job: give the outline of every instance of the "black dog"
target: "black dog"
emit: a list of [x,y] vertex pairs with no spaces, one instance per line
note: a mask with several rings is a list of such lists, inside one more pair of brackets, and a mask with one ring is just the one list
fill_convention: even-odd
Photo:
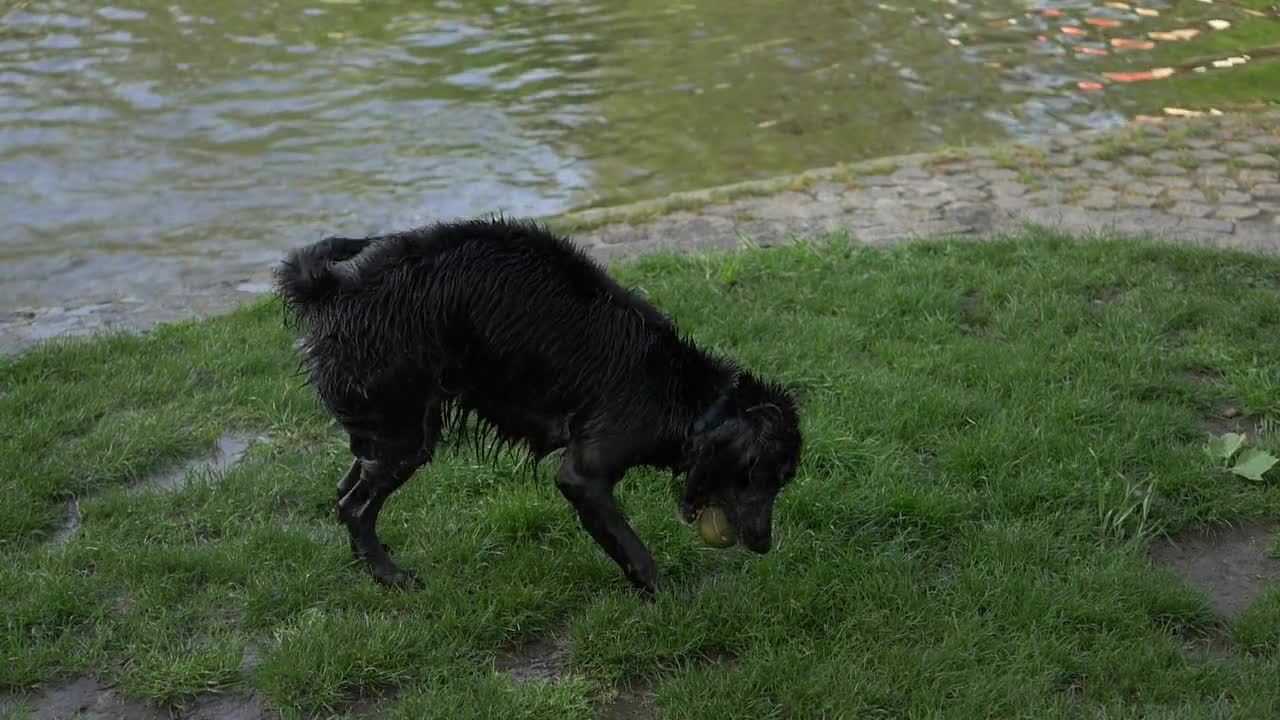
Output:
[[614,502],[612,488],[630,467],[645,465],[687,474],[680,510],[688,523],[708,504],[723,508],[743,545],[760,554],[770,549],[773,499],[794,474],[802,445],[795,404],[783,390],[695,347],[655,307],[621,286],[577,247],[534,224],[494,219],[442,224],[369,239],[329,238],[291,252],[275,272],[276,285],[293,323],[304,327],[299,345],[304,370],[325,406],[346,430],[355,462],[338,484],[338,515],[349,530],[353,552],[383,584],[406,585],[417,580],[392,562],[374,531],[378,514],[388,496],[430,459],[442,433],[462,427],[474,415],[501,442],[524,445],[536,459],[563,448],[555,482],[587,530],[639,589],[652,595],[657,575],[651,556]]

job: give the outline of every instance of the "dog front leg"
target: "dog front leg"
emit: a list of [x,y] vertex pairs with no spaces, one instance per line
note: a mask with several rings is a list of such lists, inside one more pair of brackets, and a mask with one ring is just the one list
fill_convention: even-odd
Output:
[[607,473],[584,471],[581,462],[574,459],[575,453],[566,453],[557,473],[557,487],[577,511],[581,524],[622,570],[629,581],[649,599],[656,591],[656,566],[650,554],[628,522],[613,498],[612,487],[616,478]]

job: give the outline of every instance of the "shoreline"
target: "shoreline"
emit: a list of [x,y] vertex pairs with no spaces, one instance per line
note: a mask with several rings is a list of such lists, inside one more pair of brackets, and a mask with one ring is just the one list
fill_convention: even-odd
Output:
[[[742,246],[742,238],[763,246],[787,241],[794,237],[846,229],[859,242],[881,245],[940,236],[976,237],[1017,231],[1029,224],[1076,233],[1120,233],[1171,242],[1198,243],[1265,253],[1280,252],[1280,109],[1132,125],[1116,130],[1087,131],[1056,135],[1025,143],[941,150],[829,167],[771,179],[732,184],[625,205],[582,210],[540,220],[569,235],[604,262],[664,250],[727,250]],[[49,338],[89,335],[101,330],[145,331],[156,324],[226,313],[270,290],[269,275],[278,251],[261,249],[210,271],[196,258],[159,259],[160,277],[126,297],[90,293],[74,302],[17,308],[0,314],[0,354],[18,354]]]

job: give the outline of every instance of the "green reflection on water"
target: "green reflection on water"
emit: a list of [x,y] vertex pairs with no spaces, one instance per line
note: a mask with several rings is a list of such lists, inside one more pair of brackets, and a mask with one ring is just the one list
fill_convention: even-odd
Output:
[[641,39],[619,42],[613,52],[628,81],[635,83],[601,99],[598,106],[609,124],[581,139],[593,162],[597,188],[622,195],[650,194],[800,170],[843,161],[908,152],[937,144],[992,139],[999,131],[982,110],[1006,103],[992,76],[955,59],[941,32],[904,8],[870,13],[864,3],[817,3],[793,5],[773,2],[670,4],[649,0],[633,0],[627,5],[648,19],[648,31]]
[[[1265,38],[1277,21],[1191,0],[1147,3],[1162,13],[1153,19],[1090,2],[918,0],[902,3],[842,2],[559,0],[452,2],[293,0],[124,0],[106,6],[75,0],[49,0],[12,6],[0,16],[0,208],[10,227],[0,238],[0,257],[10,261],[76,250],[202,253],[229,246],[280,247],[328,233],[385,230],[443,217],[484,213],[540,214],[886,155],[1077,127],[1104,126],[1218,89],[1232,101],[1276,99],[1275,61],[1200,79],[1081,92],[1075,84],[1107,69],[1148,67],[1172,52],[1221,50],[1222,38]],[[1234,30],[1178,47],[1097,57],[1079,54],[1074,46],[1202,21],[1207,13],[1231,18]],[[1067,38],[1057,26],[1093,15],[1120,18],[1123,26]],[[0,285],[19,281],[29,272],[13,261],[0,274]],[[1060,8],[1063,15],[1047,18],[1040,7]]]

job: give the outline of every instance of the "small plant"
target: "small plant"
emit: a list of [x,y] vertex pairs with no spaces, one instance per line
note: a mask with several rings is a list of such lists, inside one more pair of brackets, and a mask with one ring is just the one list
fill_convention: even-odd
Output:
[[922,164],[925,167],[946,172],[952,164],[967,162],[971,157],[970,149],[962,147],[943,147],[933,152]]
[[1044,150],[1039,147],[1023,145],[1018,147],[1016,154],[1024,161],[1023,168],[1029,165],[1034,166],[1040,169],[1045,169],[1047,165],[1047,156]]
[[1227,433],[1213,437],[1205,447],[1206,451],[1214,461],[1238,476],[1256,482],[1262,481],[1265,474],[1277,463],[1278,459],[1265,450],[1254,448],[1244,448],[1247,441],[1246,435],[1238,433]]
[[717,273],[717,279],[721,286],[727,288],[735,286],[739,281],[742,275],[743,265],[742,256],[739,254],[727,254],[722,257],[719,269]]
[[1175,164],[1190,171],[1199,169],[1200,164],[1199,160],[1191,154],[1188,149],[1184,148],[1177,151],[1177,155],[1174,161]]
[[1129,480],[1121,476],[1120,482],[1112,481],[1102,483],[1099,487],[1097,502],[1100,534],[1103,540],[1110,538],[1122,543],[1140,541],[1156,531],[1150,520],[1150,510],[1155,494],[1155,481],[1143,482]]
[[899,164],[893,161],[881,160],[852,165],[838,164],[832,179],[852,187],[858,187],[858,178],[882,175],[891,175],[899,169]]
[[997,168],[1016,171],[1022,168],[1022,163],[1011,150],[1003,147],[992,148],[991,157]]

